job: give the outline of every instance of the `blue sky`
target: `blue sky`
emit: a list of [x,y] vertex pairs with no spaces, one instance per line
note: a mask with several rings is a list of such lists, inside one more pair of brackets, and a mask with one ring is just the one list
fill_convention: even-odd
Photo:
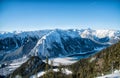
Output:
[[0,31],[10,31],[19,30],[28,31],[32,30],[51,29],[59,28],[64,29],[69,29],[73,28],[80,29],[88,28],[97,29],[116,29],[114,30],[120,29],[120,1],[118,0],[0,0]]

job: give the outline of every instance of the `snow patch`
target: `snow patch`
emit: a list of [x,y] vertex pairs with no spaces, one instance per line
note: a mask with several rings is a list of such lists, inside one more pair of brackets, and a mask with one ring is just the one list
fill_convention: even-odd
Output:
[[102,76],[98,77],[95,78],[120,78],[120,70],[115,70],[114,73]]
[[[42,75],[46,74],[46,71],[42,71],[38,73],[35,75],[33,75],[29,78],[36,78],[36,76],[39,77],[44,76]],[[62,73],[66,74],[67,75],[72,74],[72,71],[69,70],[65,68],[64,70],[62,67]],[[53,69],[54,72],[58,72],[60,70],[56,69]],[[48,72],[49,72],[49,71],[48,70]]]
[[[74,59],[76,59],[77,58],[69,57],[58,57],[56,58],[50,58],[48,63],[51,64],[51,61],[53,61],[53,66],[59,66],[60,64],[63,65],[69,65],[74,63],[78,61]],[[42,60],[45,62],[46,62],[46,60]]]

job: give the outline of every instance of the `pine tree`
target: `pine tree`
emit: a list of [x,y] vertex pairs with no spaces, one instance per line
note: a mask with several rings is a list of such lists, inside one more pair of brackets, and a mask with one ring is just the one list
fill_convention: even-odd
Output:
[[48,73],[49,66],[48,65],[48,56],[46,56],[46,64],[45,68],[46,74],[45,73],[44,78],[49,78],[47,73]]
[[53,67],[53,60],[51,60],[51,64],[49,77],[52,78],[54,78],[54,74]]
[[39,78],[37,76],[37,71],[35,71],[35,78]]
[[51,70],[53,70],[53,60],[51,60]]
[[46,56],[46,72],[48,72],[48,56]]
[[62,64],[60,62],[58,69],[61,74],[62,71]]

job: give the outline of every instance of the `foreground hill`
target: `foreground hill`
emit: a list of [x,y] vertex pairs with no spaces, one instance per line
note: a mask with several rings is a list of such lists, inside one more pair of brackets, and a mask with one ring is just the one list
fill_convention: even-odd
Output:
[[120,71],[120,42],[118,42],[118,43],[111,46],[101,51],[93,56],[90,57],[85,59],[82,59],[78,62],[70,66],[70,68],[73,72],[75,78],[93,78],[98,76],[104,74],[112,73],[112,68],[113,70],[113,71],[117,69],[119,69]]

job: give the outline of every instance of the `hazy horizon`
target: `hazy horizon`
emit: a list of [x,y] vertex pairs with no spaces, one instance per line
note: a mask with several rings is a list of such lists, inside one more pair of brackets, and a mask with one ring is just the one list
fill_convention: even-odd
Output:
[[80,29],[76,28],[53,28],[49,29],[41,29],[29,30],[16,30],[6,31],[8,30],[2,31],[0,29],[0,33],[9,33],[18,32],[16,33],[25,32],[31,32],[32,30],[32,32],[36,31],[49,30],[57,30],[55,29],[64,30],[72,30],[70,29],[75,30],[85,30],[89,29],[94,30],[105,30],[116,31],[120,31],[120,29],[99,29],[87,28],[78,28]]

